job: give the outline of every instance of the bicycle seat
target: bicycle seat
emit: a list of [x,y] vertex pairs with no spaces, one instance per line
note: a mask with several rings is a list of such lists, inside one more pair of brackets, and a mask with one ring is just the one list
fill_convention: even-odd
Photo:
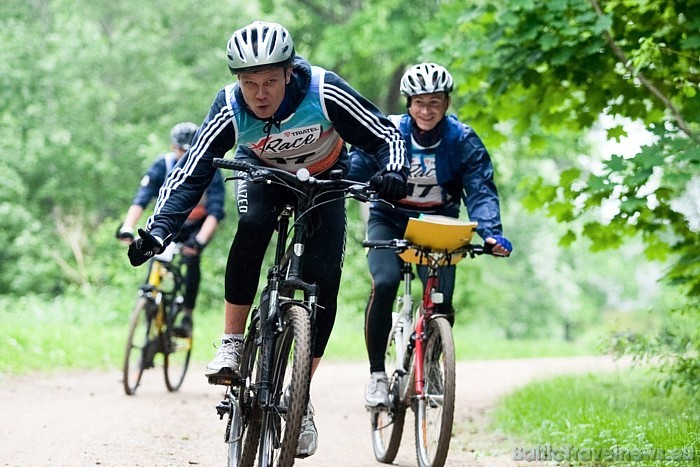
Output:
[[[428,264],[423,256],[426,250],[439,254],[445,254],[450,253],[470,243],[477,226],[477,222],[467,222],[444,216],[423,214],[418,218],[410,218],[403,237],[423,250],[423,254],[416,248],[410,248],[399,255],[403,261],[415,264]],[[451,257],[450,264],[455,264],[464,258],[464,254],[456,254]],[[444,258],[439,265],[444,265],[448,263]]]

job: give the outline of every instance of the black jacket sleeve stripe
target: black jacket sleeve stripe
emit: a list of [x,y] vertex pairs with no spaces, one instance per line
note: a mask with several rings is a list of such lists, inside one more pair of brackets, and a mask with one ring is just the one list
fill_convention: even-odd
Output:
[[[178,187],[190,176],[196,171],[197,165],[205,154],[209,146],[230,122],[232,117],[231,111],[226,107],[222,107],[218,113],[211,119],[206,124],[200,132],[195,143],[189,151],[186,162],[183,167],[177,166],[172,172],[161,189],[157,205],[155,207],[153,216],[150,217],[147,223],[147,229],[151,229],[156,216],[158,216],[170,198],[173,191]],[[177,230],[186,217],[185,213],[187,209],[195,205],[199,200],[199,196],[193,196],[188,201],[189,206],[184,206],[182,200],[174,201],[179,206],[173,206],[174,211],[183,213],[177,221],[178,225],[174,230]],[[214,173],[212,166],[211,173],[212,177]],[[169,225],[169,230],[175,225]]]
[[401,136],[398,132],[390,131],[393,129],[382,124],[378,116],[374,113],[362,105],[358,101],[352,94],[343,89],[332,84],[326,83],[324,87],[324,97],[333,103],[342,108],[364,126],[368,130],[377,137],[382,139],[389,145],[390,151],[389,162],[386,168],[390,170],[400,171],[404,165],[403,151],[401,146],[403,143]]

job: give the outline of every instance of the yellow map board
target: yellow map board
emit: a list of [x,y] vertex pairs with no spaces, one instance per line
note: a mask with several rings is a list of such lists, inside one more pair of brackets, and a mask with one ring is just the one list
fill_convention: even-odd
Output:
[[[421,218],[410,218],[403,237],[412,243],[432,250],[436,252],[451,252],[471,242],[473,235],[478,224],[474,222],[466,222],[450,217],[434,215],[421,215]],[[425,260],[421,261],[418,252],[412,248],[399,255],[406,262],[425,264]],[[455,264],[464,257],[459,255],[452,258],[451,264]]]

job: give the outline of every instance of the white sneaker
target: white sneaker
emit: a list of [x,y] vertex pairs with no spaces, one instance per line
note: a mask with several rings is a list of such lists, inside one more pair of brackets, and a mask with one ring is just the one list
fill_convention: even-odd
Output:
[[232,339],[222,339],[214,359],[206,366],[205,374],[213,384],[220,384],[214,381],[217,377],[232,378],[240,378],[240,355],[244,342],[240,339],[234,338]]
[[302,418],[300,434],[297,447],[296,458],[305,458],[314,454],[317,450],[318,436],[317,430],[313,419],[314,411],[312,404],[309,402],[307,409]]
[[369,382],[366,388],[365,399],[365,404],[366,408],[388,407],[390,403],[388,392],[388,378],[386,372],[372,372]]

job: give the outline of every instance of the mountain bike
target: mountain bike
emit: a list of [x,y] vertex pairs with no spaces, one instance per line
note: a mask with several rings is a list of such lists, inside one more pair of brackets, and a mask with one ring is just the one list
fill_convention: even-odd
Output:
[[[402,260],[403,294],[397,298],[385,355],[386,372],[389,377],[389,407],[370,410],[373,449],[376,459],[384,464],[393,462],[400,446],[406,411],[410,405],[415,414],[415,439],[417,460],[420,467],[443,467],[449,449],[455,402],[455,351],[451,325],[452,316],[440,313],[436,306],[444,302],[440,291],[438,267],[456,264],[464,258],[490,253],[490,248],[470,243],[477,224],[440,216],[423,216],[410,219],[403,239],[379,240],[367,240],[362,243],[367,248],[393,248]],[[428,268],[421,302],[415,309],[411,289],[414,265],[422,265]]]
[[239,171],[237,175],[226,179],[244,180],[248,183],[262,183],[284,186],[296,195],[296,204],[285,204],[277,220],[275,259],[267,274],[267,280],[258,305],[254,307],[244,340],[241,356],[240,380],[222,376],[211,383],[227,385],[225,397],[216,407],[219,417],[227,420],[225,441],[228,445],[228,466],[252,467],[257,456],[259,467],[288,466],[293,465],[303,416],[308,404],[314,330],[319,292],[319,285],[305,282],[301,274],[307,235],[312,225],[311,214],[316,207],[339,198],[333,197],[324,200],[324,195],[342,193],[343,197],[367,201],[375,192],[369,185],[342,179],[342,171],[332,171],[327,179],[316,179],[304,167],[295,173],[271,167],[256,166],[244,161],[216,158],[213,163],[217,167]]
[[132,312],[125,353],[123,368],[123,387],[127,395],[133,395],[140,384],[144,371],[155,366],[155,361],[158,354],[162,354],[165,383],[169,392],[177,391],[183,383],[188,368],[192,347],[192,337],[179,332],[176,325],[182,317],[183,310],[184,266],[180,252],[180,245],[172,242],[164,252],[154,257],[150,260],[146,281],[139,287],[138,296]]

